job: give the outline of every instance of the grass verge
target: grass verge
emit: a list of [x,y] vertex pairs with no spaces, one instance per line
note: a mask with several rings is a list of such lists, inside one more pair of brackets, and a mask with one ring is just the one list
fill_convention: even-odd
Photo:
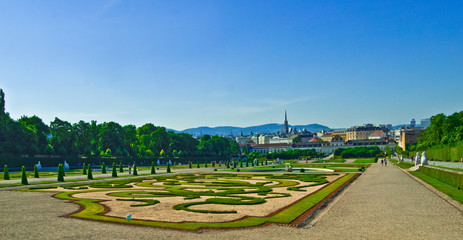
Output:
[[442,182],[434,178],[428,176],[424,174],[417,171],[412,171],[414,172],[409,172],[409,173],[418,178],[429,184],[445,194],[449,196],[453,199],[463,204],[463,190],[459,190],[458,188]]

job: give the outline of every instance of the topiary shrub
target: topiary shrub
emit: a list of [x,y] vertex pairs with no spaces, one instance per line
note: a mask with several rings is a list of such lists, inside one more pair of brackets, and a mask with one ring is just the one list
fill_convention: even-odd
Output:
[[226,166],[226,168],[230,168],[230,164],[229,161],[227,161]]
[[28,185],[28,182],[25,168],[26,167],[22,166],[21,180],[21,184],[26,185]]
[[39,178],[39,175],[37,165],[34,165],[34,178]]
[[85,163],[83,163],[83,166],[82,175],[87,175],[87,169],[85,165]]
[[200,165],[198,160],[197,167],[198,168],[200,168]]
[[58,167],[58,172],[57,181],[60,182],[64,182],[64,168],[62,164],[59,164]]
[[240,172],[240,169],[235,170],[238,172]]
[[301,167],[300,172],[305,172],[305,170],[306,169],[302,168]]
[[123,173],[123,169],[122,162],[120,162],[119,167],[119,172],[122,173]]
[[236,168],[237,166],[237,162],[235,161],[233,161],[233,168]]
[[207,161],[205,161],[205,168],[207,168]]
[[189,166],[190,170],[192,167],[192,163],[193,162],[189,161]]
[[249,163],[247,159],[246,162],[246,167],[249,167]]
[[216,167],[214,170],[215,171],[217,171]]
[[116,166],[116,165],[113,161],[112,170],[112,177],[118,177],[117,175]]
[[151,168],[151,174],[155,174],[156,173],[155,170],[155,166],[154,161],[152,161]]
[[133,175],[136,176],[138,175],[138,171],[137,170],[136,165],[134,162],[133,169]]
[[8,167],[6,164],[4,167],[4,180],[10,180],[9,174]]
[[106,174],[106,167],[105,162],[102,162],[102,174]]
[[241,159],[240,161],[240,167],[242,168],[243,167],[243,163]]
[[88,165],[87,178],[87,179],[92,180],[93,180],[92,170],[90,164]]
[[170,165],[171,164],[167,163],[167,173],[171,173]]

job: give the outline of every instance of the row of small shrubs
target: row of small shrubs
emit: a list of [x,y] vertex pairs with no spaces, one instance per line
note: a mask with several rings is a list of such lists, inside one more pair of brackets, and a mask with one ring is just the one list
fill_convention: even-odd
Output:
[[448,171],[433,168],[424,166],[423,166],[419,168],[418,172],[422,173],[428,176],[455,187],[461,187],[463,183],[463,174],[456,173]]

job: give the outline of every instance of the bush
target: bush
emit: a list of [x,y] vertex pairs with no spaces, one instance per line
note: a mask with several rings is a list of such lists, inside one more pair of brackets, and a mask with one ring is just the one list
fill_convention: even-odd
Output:
[[189,165],[190,170],[192,167],[192,162],[190,160],[188,163]]
[[460,174],[443,170],[422,166],[421,166],[418,171],[419,172],[428,176],[455,187],[458,187],[462,185],[463,181],[463,174]]
[[102,174],[106,174],[106,167],[105,162],[102,162]]
[[133,175],[136,176],[138,175],[138,171],[137,170],[136,165],[134,162],[133,169]]
[[170,165],[171,164],[167,163],[167,173],[171,173]]
[[119,172],[122,173],[123,173],[123,167],[122,162],[120,162],[119,167]]
[[156,172],[155,173],[155,168],[154,161],[152,161],[151,168],[151,174],[155,174]]
[[378,157],[375,157],[375,163],[379,162],[378,161]]
[[198,160],[197,167],[198,168],[200,168],[200,165]]
[[305,169],[304,168],[300,168],[300,172],[305,172]]
[[207,161],[205,161],[205,168],[207,168]]
[[37,165],[34,165],[34,178],[39,178],[39,175]]
[[64,168],[62,164],[59,164],[58,167],[58,172],[57,181],[60,182],[64,182]]
[[83,169],[82,167],[83,171],[82,169],[82,175],[87,175],[87,172],[86,167],[84,162],[83,164]]
[[8,167],[6,164],[4,167],[4,180],[9,180],[10,179],[9,174]]
[[112,177],[118,177],[117,175],[116,166],[116,165],[113,161],[112,170]]
[[28,185],[28,182],[25,168],[26,167],[22,166],[21,180],[21,184],[26,185]]
[[87,178],[87,179],[92,180],[93,180],[92,170],[90,164],[88,165]]

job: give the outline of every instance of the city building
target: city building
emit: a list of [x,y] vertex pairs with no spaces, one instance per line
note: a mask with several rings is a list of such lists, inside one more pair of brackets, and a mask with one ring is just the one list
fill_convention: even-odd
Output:
[[400,129],[400,135],[398,143],[398,146],[405,150],[407,144],[416,144],[418,143],[418,139],[421,135],[421,133],[423,129],[420,127],[404,127]]
[[383,128],[379,126],[376,126],[372,124],[366,124],[362,126],[355,126],[347,129],[346,133],[347,137],[347,141],[352,140],[367,140],[370,134],[371,134],[376,131],[381,130],[383,130]]

